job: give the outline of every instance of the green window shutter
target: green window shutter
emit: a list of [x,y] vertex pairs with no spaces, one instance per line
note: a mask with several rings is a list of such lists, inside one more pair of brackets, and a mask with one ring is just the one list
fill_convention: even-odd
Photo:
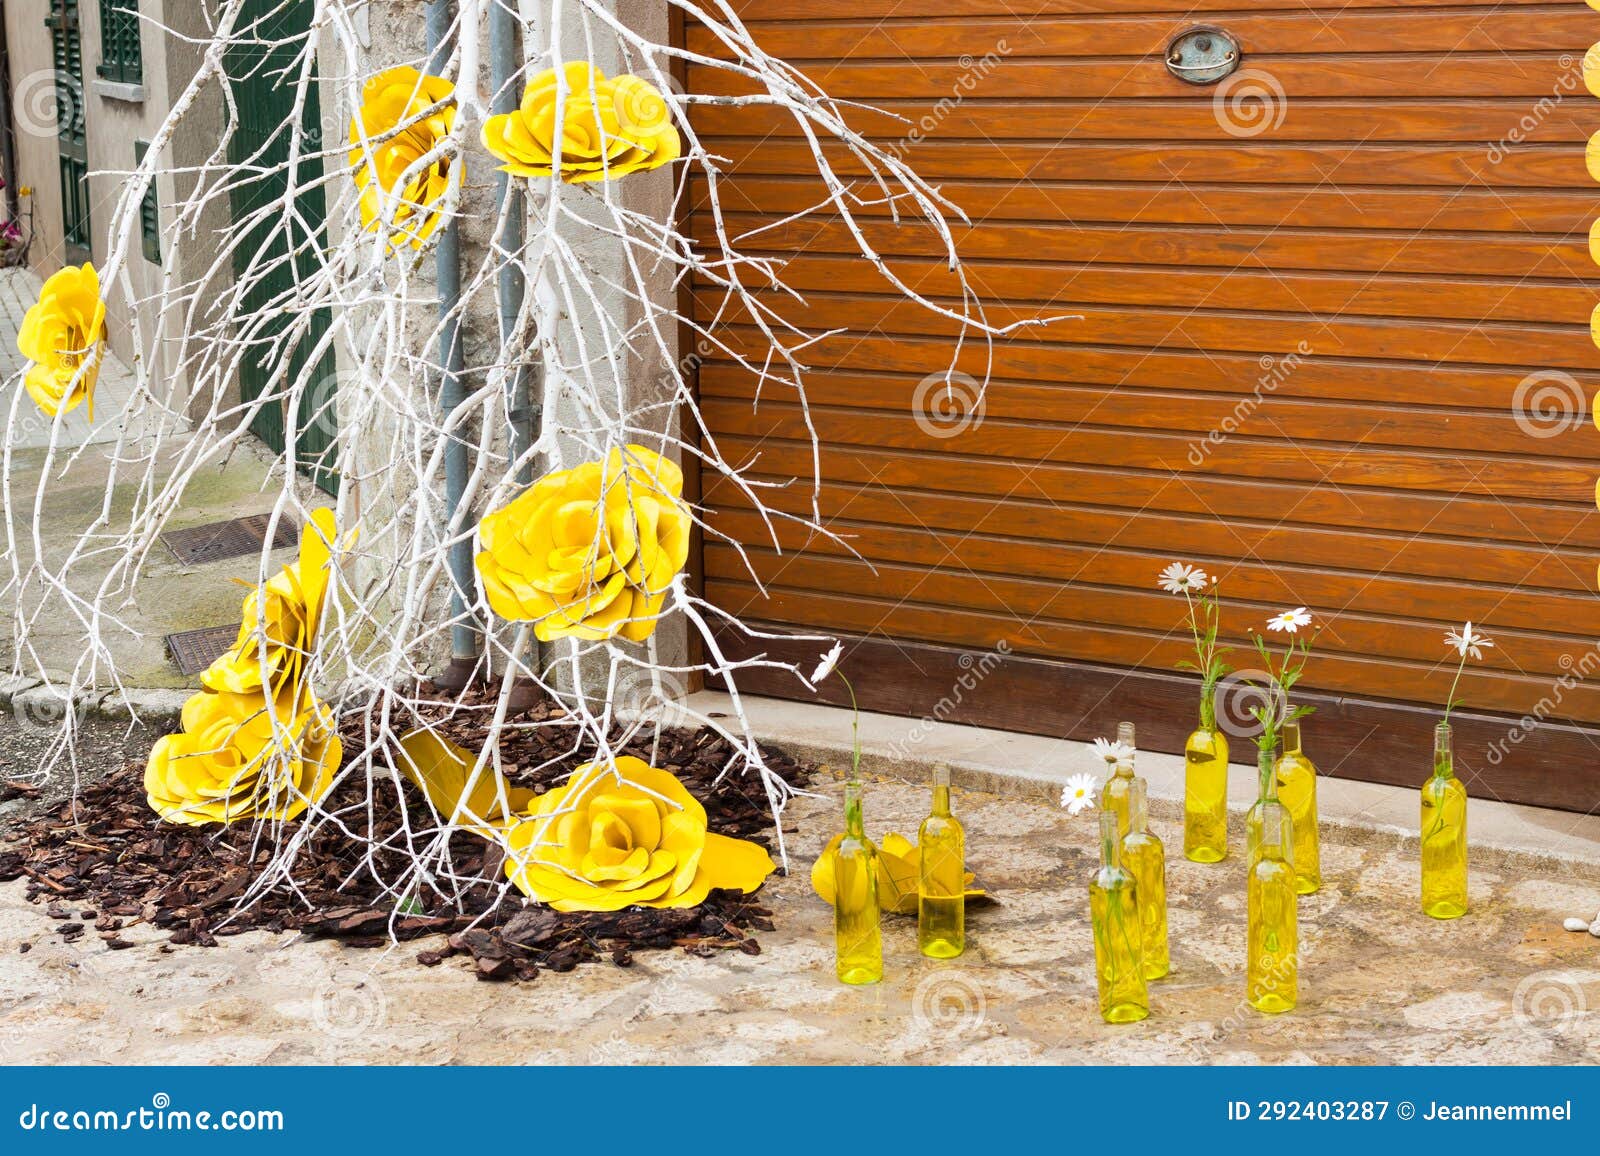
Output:
[[[161,264],[160,222],[156,182],[153,176],[140,205],[140,223],[143,257],[154,264]],[[135,141],[135,165],[141,164],[149,148],[148,141]]]
[[142,82],[142,62],[138,8],[138,0],[99,0],[101,28],[101,60],[96,73],[103,79],[122,83],[137,84]]

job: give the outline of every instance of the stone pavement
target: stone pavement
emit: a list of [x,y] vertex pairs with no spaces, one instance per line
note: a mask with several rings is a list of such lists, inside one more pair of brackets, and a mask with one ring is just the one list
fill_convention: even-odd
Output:
[[[1092,812],[1074,818],[1045,802],[956,790],[956,809],[968,828],[971,864],[1001,904],[972,914],[966,955],[938,963],[916,956],[912,919],[886,919],[886,980],[875,988],[848,989],[832,979],[831,913],[809,890],[808,866],[838,822],[838,789],[794,805],[795,874],[767,884],[778,930],[761,934],[761,956],[728,953],[702,960],[671,953],[642,953],[630,970],[602,963],[521,986],[480,983],[454,959],[430,970],[411,962],[424,940],[383,953],[260,933],[224,940],[220,948],[159,950],[162,937],[140,927],[125,934],[139,945],[112,953],[91,937],[65,946],[16,884],[0,888],[0,1056],[9,1062],[228,1063],[1070,1063],[1600,1063],[1600,939],[1560,929],[1563,914],[1600,908],[1600,872],[1529,874],[1479,866],[1472,878],[1473,913],[1458,922],[1436,923],[1418,912],[1415,853],[1331,839],[1323,844],[1324,890],[1302,901],[1301,1007],[1279,1018],[1257,1014],[1243,1002],[1244,900],[1240,859],[1203,867],[1171,853],[1181,834],[1170,821],[1155,824],[1168,846],[1174,974],[1153,986],[1153,1017],[1137,1025],[1104,1026],[1096,1014],[1085,889],[1096,855]],[[867,830],[914,832],[928,802],[924,789],[884,781],[868,785]]]

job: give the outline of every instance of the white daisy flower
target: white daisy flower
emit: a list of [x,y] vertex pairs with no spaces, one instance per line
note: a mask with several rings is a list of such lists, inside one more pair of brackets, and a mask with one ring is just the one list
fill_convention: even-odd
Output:
[[1180,562],[1172,562],[1161,572],[1158,581],[1160,587],[1170,593],[1181,594],[1204,590],[1209,580],[1204,571]]
[[1062,793],[1061,806],[1067,809],[1070,815],[1076,815],[1093,804],[1096,782],[1093,776],[1085,774],[1070,777]]
[[1124,759],[1131,759],[1134,755],[1133,749],[1126,744],[1118,740],[1108,740],[1101,738],[1097,738],[1092,741],[1091,748],[1096,757],[1109,764],[1113,764]]
[[836,643],[831,650],[824,655],[812,673],[810,681],[813,685],[820,682],[833,672],[842,655],[842,643]]
[[1445,640],[1447,644],[1455,649],[1460,656],[1465,658],[1469,653],[1474,660],[1482,660],[1482,649],[1494,647],[1494,643],[1485,636],[1474,632],[1470,621],[1464,624],[1463,630],[1459,633],[1453,630],[1446,633]]
[[1282,631],[1292,634],[1297,633],[1298,629],[1311,623],[1312,617],[1307,607],[1298,607],[1293,609],[1283,611],[1269,619],[1267,623],[1267,629],[1274,631]]

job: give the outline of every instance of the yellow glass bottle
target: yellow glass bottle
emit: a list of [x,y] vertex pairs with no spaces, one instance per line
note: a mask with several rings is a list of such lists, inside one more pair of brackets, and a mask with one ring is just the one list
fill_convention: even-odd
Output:
[[1108,810],[1100,811],[1102,865],[1090,884],[1090,908],[1094,939],[1099,1003],[1103,1019],[1109,1023],[1126,1023],[1145,1019],[1149,1013],[1148,991],[1143,972],[1142,938],[1136,880],[1120,863],[1120,836],[1116,814]]
[[854,985],[869,984],[881,981],[883,973],[876,849],[864,834],[860,782],[852,780],[845,784],[845,833],[834,853],[835,899],[836,975],[842,982]]
[[1269,794],[1269,785],[1276,780],[1271,754],[1261,754],[1259,764],[1263,796],[1258,802],[1256,843],[1247,856],[1247,1002],[1259,1011],[1274,1014],[1291,1010],[1298,1001],[1297,894],[1294,869],[1289,860],[1294,844],[1292,820],[1285,806]]
[[1161,840],[1148,827],[1147,783],[1136,776],[1131,798],[1129,831],[1122,841],[1122,864],[1135,879],[1142,932],[1143,974],[1147,981],[1167,976],[1170,969],[1164,847]]
[[1295,838],[1292,860],[1298,893],[1303,895],[1317,892],[1321,887],[1319,830],[1317,812],[1317,772],[1315,766],[1303,752],[1301,726],[1296,720],[1283,723],[1283,752],[1274,765],[1279,799],[1289,812]]
[[1100,804],[1102,810],[1113,812],[1117,817],[1119,838],[1127,834],[1129,827],[1129,807],[1134,777],[1135,728],[1133,722],[1120,722],[1118,728],[1117,741],[1128,749],[1129,754],[1115,763],[1114,768],[1103,787]]
[[1227,802],[1229,748],[1226,735],[1216,728],[1214,699],[1207,695],[1201,700],[1200,727],[1189,735],[1185,745],[1184,854],[1189,860],[1205,863],[1219,862],[1226,857],[1228,847]]
[[964,859],[964,829],[950,810],[950,772],[948,766],[939,763],[933,770],[933,803],[931,812],[921,825],[919,835],[920,860],[918,926],[919,947],[923,955],[933,958],[953,958],[962,954],[964,947],[965,864]]
[[1454,773],[1451,728],[1449,723],[1439,723],[1435,731],[1434,772],[1422,789],[1420,810],[1422,910],[1435,919],[1454,919],[1468,911],[1467,881],[1467,791]]

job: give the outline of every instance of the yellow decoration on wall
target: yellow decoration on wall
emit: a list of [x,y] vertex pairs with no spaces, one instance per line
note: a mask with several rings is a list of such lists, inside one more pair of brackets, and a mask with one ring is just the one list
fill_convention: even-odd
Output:
[[[450,183],[450,157],[440,156],[406,176],[411,167],[449,137],[455,121],[454,84],[440,77],[427,76],[410,67],[396,67],[376,75],[363,85],[361,106],[351,122],[348,162],[354,169],[354,179],[360,191],[360,213],[364,230],[377,232],[386,210],[392,213],[393,232],[388,236],[391,250],[405,244],[419,249],[441,222],[441,206]],[[447,101],[451,102],[424,116],[424,111]]]
[[[883,912],[914,915],[918,912],[921,848],[901,834],[890,832],[884,836],[877,849],[879,906]],[[815,893],[832,907],[835,901],[834,850],[844,836],[836,834],[813,865],[810,878]],[[976,876],[966,871],[963,877],[965,885],[964,897],[967,901],[985,897],[986,892],[972,886]]]
[[270,707],[261,693],[237,694],[202,691],[189,698],[182,711],[182,732],[158,739],[149,757],[144,778],[149,804],[168,822],[194,826],[258,819],[284,821],[293,819],[326,794],[342,759],[342,745],[333,730],[331,712],[309,694],[280,691]]
[[1584,56],[1582,70],[1585,86],[1592,95],[1600,96],[1600,43],[1596,43],[1590,47]]
[[681,498],[683,474],[675,464],[642,446],[612,449],[605,460],[547,474],[506,506],[483,517],[478,530],[481,551],[475,560],[490,606],[504,619],[535,622],[535,633],[542,642],[568,636],[593,641],[617,636],[640,642],[652,634],[667,591],[687,561],[692,518]]
[[1600,304],[1597,304],[1595,308],[1591,313],[1590,325],[1591,339],[1596,346],[1600,348]]
[[[571,183],[593,182],[660,167],[680,157],[682,144],[661,91],[639,77],[624,75],[608,79],[599,69],[585,62],[571,62],[561,72],[546,70],[528,83],[518,110],[488,118],[481,133],[484,148],[503,161],[503,170],[520,177],[549,177],[555,164],[555,145],[560,140],[560,178]],[[561,122],[557,125],[558,83],[564,75],[566,88],[561,104]]]
[[398,743],[405,757],[400,763],[401,771],[424,792],[430,804],[443,821],[451,821],[492,839],[519,812],[525,810],[535,797],[531,790],[512,786],[503,780],[490,761],[486,762],[468,794],[466,788],[475,760],[469,752],[432,731],[418,730],[404,736]]
[[89,419],[93,420],[93,397],[105,333],[106,306],[100,295],[99,278],[91,262],[78,267],[63,267],[44,282],[38,302],[26,311],[16,339],[19,351],[32,362],[25,375],[25,389],[44,413],[52,417],[62,410],[69,412],[86,402]]
[[201,676],[202,685],[216,692],[246,693],[263,688],[262,633],[266,640],[265,668],[270,686],[275,690],[296,682],[314,648],[326,593],[335,532],[334,514],[331,509],[324,508],[314,511],[302,531],[298,560],[245,598],[240,631],[232,648],[217,658]]
[[1585,151],[1585,161],[1588,174],[1593,180],[1600,181],[1600,132],[1596,132],[1587,140]]
[[660,908],[696,906],[718,887],[753,892],[776,867],[771,858],[758,844],[708,832],[705,809],[670,772],[654,768],[633,756],[618,756],[613,767],[595,762],[579,767],[567,784],[536,798],[524,818],[507,831],[507,876],[524,894],[561,911],[612,911],[635,905]]

